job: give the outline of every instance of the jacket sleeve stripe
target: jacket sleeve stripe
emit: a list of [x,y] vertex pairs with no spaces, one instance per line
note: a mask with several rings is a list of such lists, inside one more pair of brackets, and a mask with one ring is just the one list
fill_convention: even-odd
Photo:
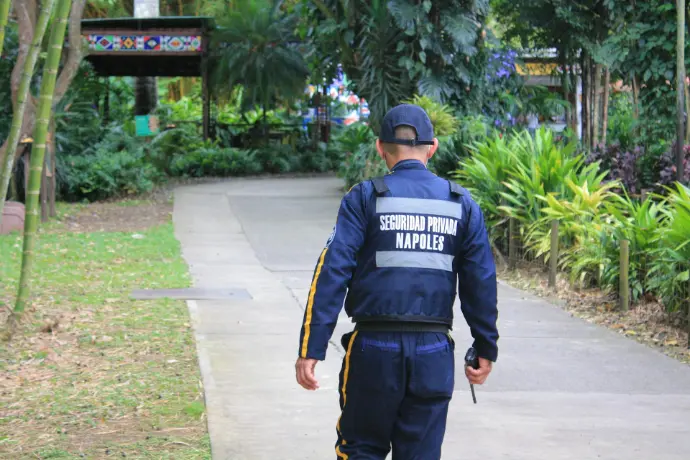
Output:
[[304,333],[302,345],[301,356],[306,359],[308,349],[308,343],[310,335],[310,328],[311,324],[314,299],[316,292],[316,288],[321,271],[328,248],[325,248],[322,252],[318,263],[310,289],[309,297],[307,302],[304,327]]

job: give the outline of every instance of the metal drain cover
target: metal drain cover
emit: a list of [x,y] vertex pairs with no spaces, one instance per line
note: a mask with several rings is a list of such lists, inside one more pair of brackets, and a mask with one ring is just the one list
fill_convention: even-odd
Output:
[[136,290],[132,291],[131,297],[138,300],[145,300],[167,298],[185,300],[251,300],[252,298],[248,291],[244,289],[231,289],[201,288],[183,288],[181,289],[164,289]]

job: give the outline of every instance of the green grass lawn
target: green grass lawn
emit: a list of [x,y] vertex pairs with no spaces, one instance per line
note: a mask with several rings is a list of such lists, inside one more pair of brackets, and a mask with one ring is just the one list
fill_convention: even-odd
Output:
[[[53,221],[44,227],[37,242],[32,288],[32,307],[27,311],[24,322],[12,342],[0,345],[0,458],[104,458],[108,456],[134,458],[206,459],[211,457],[194,339],[186,304],[175,300],[135,301],[128,297],[132,289],[188,287],[190,281],[171,222],[136,232],[104,233],[74,233],[62,231],[60,221]],[[21,257],[21,237],[17,235],[0,236],[0,304],[11,306],[16,293]],[[82,207],[61,207],[61,212],[76,211]]]

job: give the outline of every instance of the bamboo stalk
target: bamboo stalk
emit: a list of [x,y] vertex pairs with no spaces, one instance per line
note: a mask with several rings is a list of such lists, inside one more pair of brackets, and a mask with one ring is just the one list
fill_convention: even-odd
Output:
[[13,332],[25,309],[30,293],[30,287],[31,271],[33,263],[35,238],[38,225],[39,205],[39,193],[43,170],[49,124],[51,117],[53,97],[59,64],[62,53],[66,27],[71,6],[73,0],[58,0],[55,21],[50,38],[48,52],[43,74],[36,122],[34,130],[34,136],[35,142],[31,158],[26,208],[22,261],[18,294],[13,315],[9,316],[10,325],[9,332]]
[[4,165],[0,162],[0,225],[2,222],[2,217],[8,188],[13,168],[17,148],[20,139],[27,99],[29,95],[31,79],[32,79],[40,49],[51,14],[55,0],[46,0],[43,5],[39,15],[32,42],[25,62],[17,95],[17,102],[13,116],[11,128],[7,139]]
[[49,215],[51,217],[57,217],[56,206],[56,183],[57,179],[56,174],[56,152],[57,148],[55,134],[56,136],[56,131],[55,120],[52,116],[49,128],[50,147],[49,151],[50,159],[49,163],[50,167],[48,171],[50,177],[48,191]]
[[0,0],[0,57],[3,51],[5,34],[6,26],[8,22],[9,18],[9,13],[12,2],[12,0]]

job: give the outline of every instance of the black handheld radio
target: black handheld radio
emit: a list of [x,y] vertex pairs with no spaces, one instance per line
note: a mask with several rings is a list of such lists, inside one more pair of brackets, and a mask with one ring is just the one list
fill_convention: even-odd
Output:
[[[465,367],[471,367],[474,369],[479,369],[479,363],[478,356],[476,350],[472,347],[470,347],[467,352],[465,356]],[[478,403],[477,402],[474,390],[474,386],[471,382],[470,384],[471,391],[474,404]]]

